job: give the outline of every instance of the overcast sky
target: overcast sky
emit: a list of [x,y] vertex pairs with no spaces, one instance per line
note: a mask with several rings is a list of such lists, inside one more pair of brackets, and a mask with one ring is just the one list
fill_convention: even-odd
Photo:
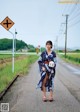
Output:
[[[71,22],[67,25],[69,26],[69,24],[73,24],[79,20],[80,16],[77,17],[77,19],[75,18],[76,12],[74,8],[72,4],[67,6],[62,4],[62,5],[58,3],[58,0],[0,0],[0,22],[7,16],[9,16],[15,23],[15,25],[9,30],[12,31],[14,34],[15,29],[15,27],[18,33],[16,37],[19,39],[24,40],[26,43],[36,45],[34,46],[42,45],[40,46],[45,46],[45,42],[48,40],[52,40],[54,44],[57,36],[58,36],[58,46],[64,47],[64,42],[65,36],[63,33],[59,32],[60,28],[60,24],[65,22],[65,16],[62,16],[62,14],[70,13],[69,18],[71,18]],[[68,46],[69,48],[78,47],[80,48],[80,23],[79,23],[68,29]],[[0,27],[0,38],[12,38],[12,35],[1,26]],[[65,24],[63,24],[61,29],[62,29],[64,33],[65,30]],[[73,17],[75,19],[72,21]],[[79,10],[78,14],[80,12]]]

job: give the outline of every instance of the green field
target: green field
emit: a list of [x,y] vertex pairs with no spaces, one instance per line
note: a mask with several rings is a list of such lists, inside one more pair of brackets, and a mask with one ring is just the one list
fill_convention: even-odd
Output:
[[64,53],[61,53],[58,55],[66,61],[74,64],[80,65],[80,53],[67,53],[66,58],[65,57]]
[[[7,55],[3,54],[0,54],[0,59],[5,59],[12,58],[12,55],[10,54],[5,54]],[[21,55],[17,54],[16,53],[15,57],[19,57]]]
[[[12,73],[12,64],[10,60],[10,62],[2,63],[4,64],[0,63],[1,64],[0,69],[0,92],[2,92],[9,83],[13,80],[15,76],[19,74],[20,76],[20,74],[23,75],[27,74],[29,70],[30,65],[35,62],[38,58],[38,56],[36,55],[31,55],[25,56],[27,55],[20,55],[22,56],[18,55],[17,56],[19,56],[19,60],[18,57],[16,60],[16,58],[15,56],[16,61],[15,62],[15,71],[16,72]],[[4,61],[6,58],[11,58],[11,55],[0,55],[0,61],[3,57]]]

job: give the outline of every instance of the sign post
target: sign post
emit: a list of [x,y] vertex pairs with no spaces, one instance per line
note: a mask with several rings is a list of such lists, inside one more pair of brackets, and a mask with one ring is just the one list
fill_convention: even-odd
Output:
[[0,24],[1,25],[8,31],[9,31],[9,34],[10,32],[13,36],[13,42],[12,55],[12,71],[14,74],[14,34],[10,31],[9,30],[14,24],[14,22],[7,16]]
[[15,38],[14,41],[15,39],[14,45],[15,43],[15,54],[16,52],[16,38],[17,32],[15,28]]
[[9,33],[11,33],[13,36],[13,40],[12,49],[13,47],[12,52],[12,71],[14,74],[14,35],[10,30]]

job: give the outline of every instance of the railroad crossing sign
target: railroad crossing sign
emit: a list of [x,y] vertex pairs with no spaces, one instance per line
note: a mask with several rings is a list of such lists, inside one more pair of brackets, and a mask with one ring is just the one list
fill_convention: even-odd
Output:
[[14,22],[7,16],[0,24],[7,30],[9,30],[14,24]]

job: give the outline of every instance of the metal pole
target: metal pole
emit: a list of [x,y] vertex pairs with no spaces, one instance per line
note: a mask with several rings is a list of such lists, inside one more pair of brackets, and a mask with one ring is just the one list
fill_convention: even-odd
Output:
[[12,51],[12,73],[14,73],[14,34],[10,31],[9,31],[13,36],[13,40]]

